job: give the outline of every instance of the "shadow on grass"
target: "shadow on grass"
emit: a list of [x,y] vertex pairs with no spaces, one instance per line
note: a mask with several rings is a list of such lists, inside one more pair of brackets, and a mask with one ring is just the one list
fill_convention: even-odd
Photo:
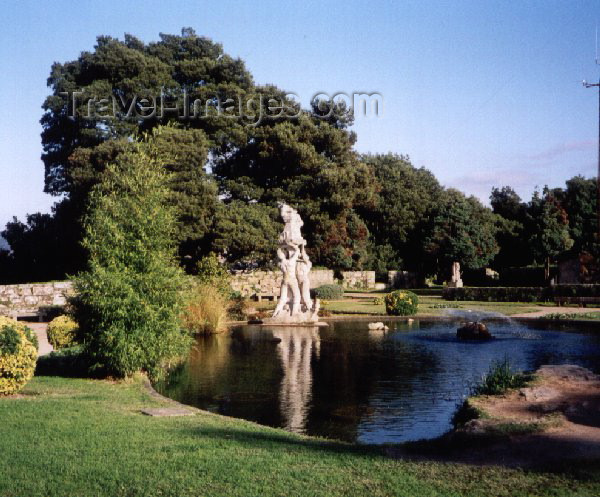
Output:
[[297,448],[304,448],[313,451],[341,454],[361,455],[373,457],[385,457],[385,448],[381,446],[352,444],[344,442],[282,433],[264,427],[262,431],[254,431],[250,429],[211,427],[201,426],[190,431],[192,436],[209,438],[217,440],[231,440],[252,448],[258,448],[275,449],[287,446],[293,446]]

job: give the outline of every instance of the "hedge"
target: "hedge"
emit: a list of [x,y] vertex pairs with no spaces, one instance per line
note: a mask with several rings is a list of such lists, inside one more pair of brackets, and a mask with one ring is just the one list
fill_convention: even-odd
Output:
[[337,300],[342,298],[344,293],[344,289],[341,285],[333,284],[327,284],[318,287],[311,291],[315,297],[324,300]]
[[482,301],[505,302],[551,302],[557,297],[600,297],[600,285],[582,285],[558,285],[547,287],[474,287],[452,288],[445,288],[443,292],[443,298],[447,300],[460,301]]

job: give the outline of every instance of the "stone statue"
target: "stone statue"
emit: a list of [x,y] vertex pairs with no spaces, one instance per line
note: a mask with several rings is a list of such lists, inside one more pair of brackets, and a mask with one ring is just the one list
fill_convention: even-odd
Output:
[[303,223],[301,218],[297,211],[288,205],[282,204],[280,208],[281,216],[285,224],[283,231],[279,237],[279,246],[277,253],[279,260],[279,266],[283,274],[279,301],[271,317],[264,322],[271,324],[316,324],[318,320],[319,303],[317,298],[313,301],[310,296],[310,272],[312,265],[305,248],[306,240],[302,237],[301,230]]
[[452,265],[452,273],[450,282],[448,282],[447,287],[459,288],[463,287],[463,282],[461,278],[460,263],[455,261]]

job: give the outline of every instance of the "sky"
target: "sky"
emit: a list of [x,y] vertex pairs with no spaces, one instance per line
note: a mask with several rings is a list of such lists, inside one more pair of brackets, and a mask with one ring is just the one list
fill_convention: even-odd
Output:
[[383,112],[378,116],[357,116],[354,128],[358,136],[356,149],[360,152],[407,154],[415,166],[429,168],[445,186],[454,187],[488,202],[491,187],[510,185],[526,200],[536,188],[564,186],[565,180],[579,173],[590,178],[596,174],[598,146],[598,89],[584,89],[582,79],[598,83],[600,65],[595,65],[596,27],[600,21],[600,0],[406,1],[211,1],[59,1],[49,2],[0,0],[0,59],[2,66],[0,95],[0,228],[14,216],[24,219],[27,213],[48,212],[56,198],[43,194],[43,164],[40,159],[42,102],[49,93],[46,82],[52,63],[75,60],[82,51],[92,51],[98,34],[119,37],[129,32],[146,42],[157,40],[160,32],[178,35],[184,26],[223,45],[226,53],[243,59],[258,84],[272,83],[299,96],[306,107],[314,94],[377,92],[383,97]]

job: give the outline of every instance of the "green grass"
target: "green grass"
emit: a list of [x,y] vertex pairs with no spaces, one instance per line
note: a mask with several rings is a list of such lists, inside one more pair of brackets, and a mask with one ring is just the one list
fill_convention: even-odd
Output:
[[141,408],[161,405],[163,401],[152,398],[138,380],[119,382],[51,377],[36,377],[26,388],[21,398],[0,398],[0,493],[1,497],[154,496],[294,496],[428,496],[587,496],[600,494],[600,481],[596,467],[584,479],[565,473],[529,472],[496,466],[484,467],[435,462],[409,462],[386,457],[384,448],[364,447],[300,436],[242,421],[205,413],[179,418],[151,418],[138,413]]
[[508,358],[506,358],[502,361],[497,361],[492,363],[487,374],[485,374],[480,383],[474,390],[475,395],[499,395],[503,394],[509,390],[524,387],[527,383],[533,379],[533,375],[524,373],[513,372]]
[[564,320],[600,320],[600,311],[595,312],[577,313],[552,313],[541,317],[541,319]]

